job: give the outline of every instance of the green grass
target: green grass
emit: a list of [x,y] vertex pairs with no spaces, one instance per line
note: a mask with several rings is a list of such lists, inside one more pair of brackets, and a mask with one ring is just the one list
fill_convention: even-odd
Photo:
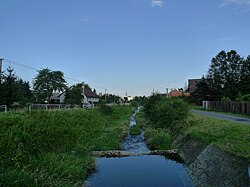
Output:
[[90,152],[94,150],[106,150],[119,149],[122,138],[127,132],[129,119],[132,113],[132,107],[116,106],[111,115],[104,115],[97,109],[89,109],[50,111],[34,111],[30,113],[16,113],[0,114],[0,186],[81,186],[88,172],[93,168],[94,158],[91,157]]
[[164,128],[164,129],[155,128],[154,126],[147,121],[145,122],[145,115],[142,110],[142,112],[138,114],[138,118],[143,122],[145,130],[145,138],[148,144],[151,149],[168,149],[172,145],[168,143],[171,139],[170,135],[177,137],[180,133],[185,137],[184,141],[190,139],[206,144],[213,144],[218,146],[227,151],[232,153],[246,158],[250,161],[250,125],[249,125],[211,118],[195,114],[191,114],[187,120],[183,122],[183,127],[178,131],[174,131],[174,132],[169,129]]
[[200,141],[206,144],[210,144],[211,143],[220,147],[223,149],[235,154],[248,158],[250,161],[250,125],[241,124],[223,120],[214,119],[194,114],[188,120],[189,126],[183,129],[183,132],[187,138],[190,138],[194,140]]
[[170,134],[166,131],[166,129],[159,128],[155,129],[154,128],[146,127],[145,130],[145,138],[148,145],[151,150],[167,150],[172,148],[172,142]]
[[137,125],[133,125],[135,126],[131,126],[129,130],[129,133],[132,135],[137,135],[141,134],[141,130],[139,126]]
[[146,122],[145,118],[145,114],[142,108],[141,110],[138,114],[137,113],[135,117],[136,121],[136,124],[141,128],[143,128],[145,126]]
[[171,137],[169,134],[168,130],[167,130],[163,128],[157,128],[155,127],[147,121],[146,122],[146,117],[143,108],[142,108],[140,112],[136,115],[136,122],[138,126],[144,129],[145,133],[145,140],[147,144],[151,150],[167,150],[172,148],[172,142]]

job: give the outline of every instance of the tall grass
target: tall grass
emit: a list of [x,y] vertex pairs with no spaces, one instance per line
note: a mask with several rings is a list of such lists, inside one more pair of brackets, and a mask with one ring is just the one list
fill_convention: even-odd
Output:
[[189,125],[181,131],[187,137],[185,138],[190,139],[203,142],[203,143],[208,144],[212,143],[222,148],[223,149],[240,156],[246,157],[250,162],[250,126],[245,124],[237,123],[224,120],[215,119],[203,116],[198,115],[194,114],[188,120]]
[[81,186],[83,180],[93,165],[93,160],[89,153],[94,150],[100,150],[119,149],[122,136],[128,126],[129,118],[132,112],[131,107],[116,106],[111,115],[102,114],[98,109],[78,110],[44,111],[34,111],[30,113],[23,113],[0,115],[0,186]]

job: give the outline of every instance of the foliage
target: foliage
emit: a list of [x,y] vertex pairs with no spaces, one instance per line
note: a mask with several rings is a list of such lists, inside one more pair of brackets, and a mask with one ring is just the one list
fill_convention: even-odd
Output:
[[40,102],[44,103],[45,101],[49,102],[51,101],[51,97],[54,91],[62,92],[63,91],[67,88],[65,79],[64,78],[63,72],[59,71],[52,71],[47,68],[46,68],[38,71],[38,73],[34,80],[34,92],[37,100]]
[[30,89],[30,87],[29,82],[26,82],[19,78],[14,74],[14,69],[13,69],[10,67],[8,67],[7,72],[7,74],[1,74],[0,93],[0,104],[3,104],[8,106],[9,109],[14,103],[15,103],[19,105],[24,105],[32,100],[33,95]]
[[133,100],[137,102],[139,106],[143,106],[147,100],[147,97],[145,96],[135,96]]
[[243,96],[241,92],[238,92],[236,99],[236,101],[243,101]]
[[228,97],[225,97],[225,96],[221,98],[221,101],[226,102],[230,101],[232,100]]
[[122,100],[120,96],[113,94],[105,94],[101,96],[100,99],[100,103],[120,103],[121,99]]
[[244,60],[241,70],[240,77],[239,90],[240,90],[242,94],[247,95],[245,94],[250,94],[250,55]]
[[135,126],[131,126],[129,130],[129,133],[132,135],[137,135],[141,134],[141,130],[139,126],[137,125],[133,125]]
[[99,110],[102,114],[107,115],[111,115],[113,112],[113,107],[111,106],[109,106],[105,104],[101,104],[99,108]]
[[134,101],[131,101],[130,103],[132,107],[138,107],[138,102]]
[[79,83],[79,84],[74,85],[67,89],[65,96],[65,98],[64,102],[68,104],[72,104],[73,106],[73,104],[80,105],[82,101],[83,97],[82,92],[83,83]]
[[197,86],[196,91],[192,95],[199,104],[203,100],[216,100],[218,101],[222,99],[222,97],[228,97],[234,100],[242,100],[237,96],[240,91],[244,95],[250,93],[250,55],[245,59],[238,54],[235,50],[232,50],[227,52],[223,50],[217,54],[214,58],[212,58],[210,67],[206,76],[202,78],[202,80]]
[[243,96],[242,95],[243,101],[250,101],[250,94],[247,94]]
[[[155,96],[150,96],[153,98],[149,98],[148,102],[152,102],[150,103],[146,103],[144,109],[145,107],[145,113],[146,115],[149,119],[151,123],[158,127],[162,127],[163,128],[165,127],[173,129],[178,129],[180,124],[183,122],[188,115],[189,110],[189,106],[183,101],[177,98],[178,99],[171,99],[163,97]],[[178,128],[177,126],[178,123]]]
[[130,106],[114,107],[113,115],[107,116],[102,115],[97,109],[57,111],[33,111],[30,113],[9,113],[5,115],[0,115],[0,169],[0,186],[82,186],[82,181],[87,175],[88,170],[92,168],[93,164],[93,160],[90,155],[90,151],[95,150],[102,150],[119,149],[120,143],[125,128],[127,128],[129,116],[131,115],[132,110]]
[[152,95],[152,97],[151,95],[145,103],[144,106],[144,110],[145,114],[149,119],[153,119],[154,118],[155,110],[155,106],[158,100],[159,102],[162,99],[160,95]]
[[145,137],[148,145],[151,150],[167,150],[172,148],[172,142],[171,137],[168,132],[167,132],[163,129],[160,128],[160,129],[147,128],[145,132]]
[[141,128],[143,128],[144,127],[146,123],[144,110],[142,109],[139,110],[141,111],[137,114],[136,115],[135,117],[136,121],[136,125],[137,125]]
[[197,88],[194,93],[191,93],[191,97],[194,103],[199,104],[199,105],[204,101],[210,100],[210,88],[208,82],[204,76],[203,76],[200,82],[197,83]]

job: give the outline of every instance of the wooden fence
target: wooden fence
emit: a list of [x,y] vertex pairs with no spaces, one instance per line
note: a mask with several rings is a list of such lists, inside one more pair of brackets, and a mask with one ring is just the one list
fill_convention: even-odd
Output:
[[247,102],[243,101],[203,101],[203,109],[207,110],[211,110],[224,112],[228,112],[240,114],[245,114],[250,115],[250,101]]

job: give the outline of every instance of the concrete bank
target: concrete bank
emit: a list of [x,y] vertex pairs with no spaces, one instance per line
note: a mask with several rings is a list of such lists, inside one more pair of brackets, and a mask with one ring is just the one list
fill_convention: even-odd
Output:
[[248,171],[249,165],[250,165],[247,159],[231,154],[212,144],[206,145],[200,142],[193,141],[180,136],[174,141],[175,146],[179,149],[179,153],[186,163],[187,167],[187,171],[189,175],[195,186],[225,186],[229,187],[240,186],[250,186],[250,179]]

